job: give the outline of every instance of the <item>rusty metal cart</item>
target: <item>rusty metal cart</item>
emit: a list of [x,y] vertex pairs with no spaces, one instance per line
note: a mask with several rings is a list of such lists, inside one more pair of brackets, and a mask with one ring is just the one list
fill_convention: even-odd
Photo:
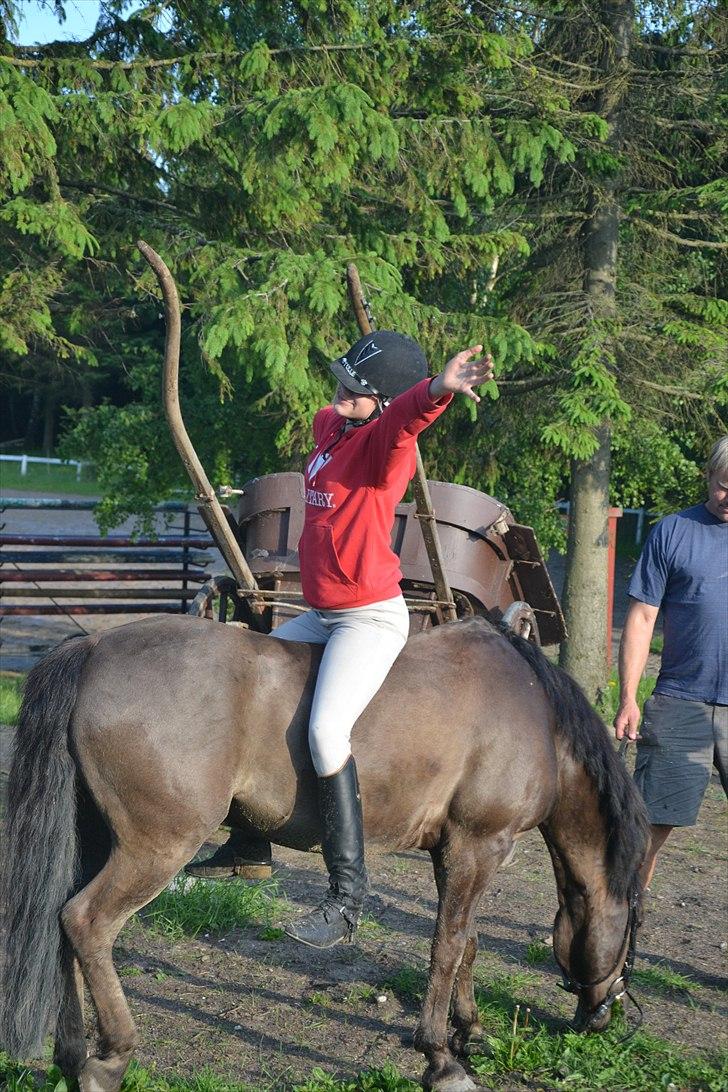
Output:
[[[465,486],[433,481],[429,482],[443,558],[459,619],[477,614],[504,621],[537,642],[547,645],[560,642],[564,636],[563,615],[532,529],[516,523],[508,509],[494,498]],[[306,606],[301,593],[297,543],[303,528],[304,510],[303,477],[296,473],[280,473],[254,479],[242,488],[236,515],[225,508],[227,519],[266,604],[255,616],[250,607],[251,594],[240,596],[236,581],[229,575],[217,576],[200,589],[189,610],[206,617],[232,618],[268,632]],[[413,502],[398,505],[392,535],[392,546],[399,557],[403,574],[402,589],[411,614],[411,633],[443,622],[443,604],[437,599],[429,561]],[[214,537],[216,528],[208,522]]]

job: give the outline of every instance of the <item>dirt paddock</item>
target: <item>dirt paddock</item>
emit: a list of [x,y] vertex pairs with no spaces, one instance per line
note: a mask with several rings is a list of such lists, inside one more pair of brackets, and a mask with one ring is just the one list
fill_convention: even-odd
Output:
[[[283,938],[267,939],[258,926],[173,943],[157,937],[136,920],[122,933],[115,956],[141,1035],[139,1061],[163,1074],[190,1076],[206,1064],[222,1077],[260,1087],[282,1087],[305,1079],[316,1065],[345,1078],[391,1061],[403,1075],[417,1080],[423,1070],[422,1057],[411,1047],[437,903],[428,856],[409,852],[370,858],[370,913],[356,945],[321,953]],[[639,940],[637,993],[650,1031],[680,1045],[707,1052],[726,1045],[726,830],[725,801],[718,785],[711,784],[697,828],[679,831],[665,850]],[[557,970],[550,951],[538,966],[528,963],[529,946],[535,941],[548,942],[557,899],[550,861],[536,831],[522,839],[512,865],[500,871],[480,905],[477,982],[484,986],[500,981],[518,1002],[555,1030],[563,1030],[574,1011],[574,999],[556,988]],[[275,873],[281,894],[298,907],[315,903],[324,884],[322,861],[316,856],[277,849]],[[670,971],[690,980],[676,988],[662,984]],[[515,1082],[499,1087],[526,1088],[535,1085]]]

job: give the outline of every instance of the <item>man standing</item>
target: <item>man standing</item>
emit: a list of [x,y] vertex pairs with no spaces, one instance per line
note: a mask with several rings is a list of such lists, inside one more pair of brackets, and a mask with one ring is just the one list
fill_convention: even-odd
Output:
[[[662,519],[650,532],[629,586],[630,601],[619,652],[620,704],[614,723],[617,739],[637,740],[635,780],[645,800],[651,824],[651,843],[642,871],[643,884],[648,887],[654,871],[656,855],[674,827],[694,825],[714,764],[728,796],[728,435],[715,443],[706,466],[708,501]],[[640,714],[636,699],[637,687],[645,667],[656,618],[663,607],[664,639],[661,667],[653,696],[645,704],[641,735],[637,737]]]

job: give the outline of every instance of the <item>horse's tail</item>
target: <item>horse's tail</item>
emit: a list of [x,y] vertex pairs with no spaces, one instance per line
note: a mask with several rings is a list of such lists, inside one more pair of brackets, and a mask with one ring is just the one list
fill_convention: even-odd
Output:
[[623,763],[618,757],[603,722],[593,709],[582,690],[569,674],[549,661],[539,648],[504,626],[500,628],[503,634],[528,663],[544,689],[555,713],[557,731],[566,741],[575,760],[582,765],[597,789],[600,807],[608,829],[607,856],[609,891],[616,898],[627,898],[647,848],[648,836],[648,820],[643,801]]
[[4,921],[4,958],[0,963],[0,1047],[16,1058],[38,1057],[46,1034],[55,1024],[62,995],[60,910],[73,891],[77,866],[76,801],[75,795],[76,765],[69,749],[68,732],[82,670],[96,637],[83,637],[63,643],[34,667],[27,678],[16,736],[15,750],[9,781],[0,872],[0,905]]

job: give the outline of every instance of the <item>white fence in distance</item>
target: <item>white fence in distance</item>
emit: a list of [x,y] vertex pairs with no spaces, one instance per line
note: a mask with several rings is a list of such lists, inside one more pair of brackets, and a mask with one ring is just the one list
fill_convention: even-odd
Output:
[[21,476],[26,476],[29,463],[34,463],[50,465],[76,466],[76,480],[80,482],[81,478],[82,468],[90,464],[75,460],[64,460],[57,458],[51,458],[22,455],[0,454],[0,461],[11,461],[20,463],[20,470]]

